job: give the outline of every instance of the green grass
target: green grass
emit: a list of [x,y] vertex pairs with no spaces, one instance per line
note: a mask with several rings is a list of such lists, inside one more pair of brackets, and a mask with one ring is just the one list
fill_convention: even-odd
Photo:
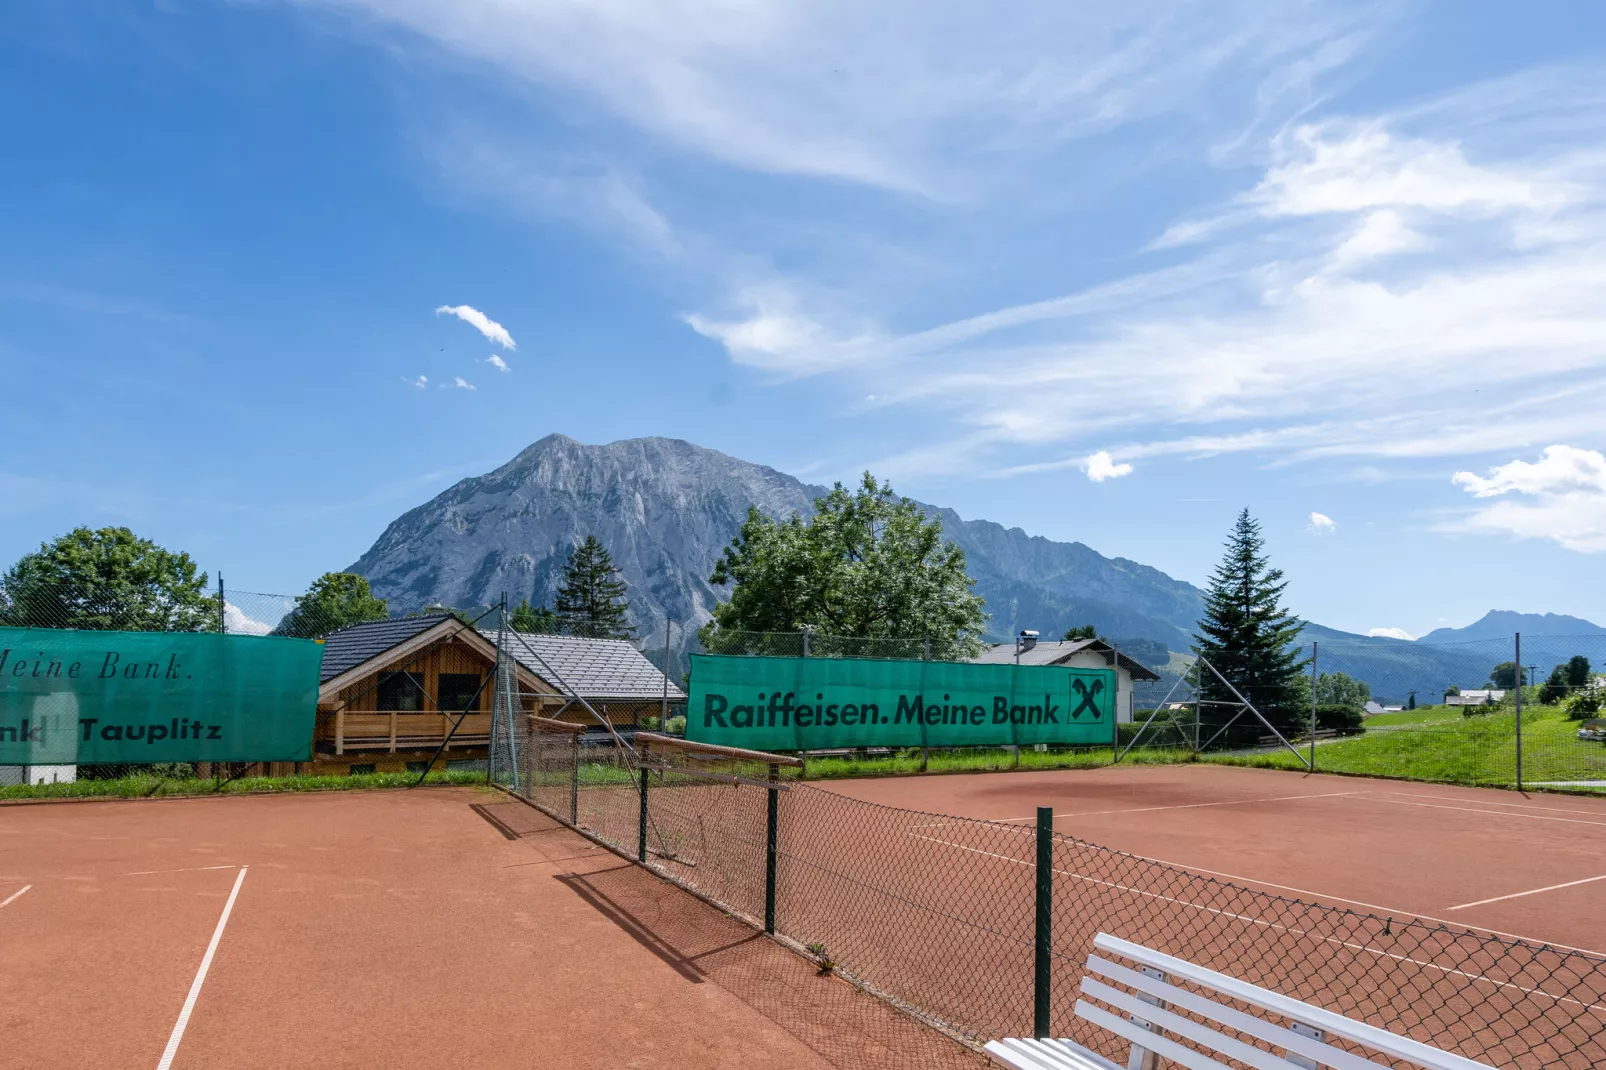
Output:
[[1380,714],[1366,717],[1364,722],[1367,727],[1399,725],[1462,719],[1461,707],[1433,706],[1426,706],[1414,709]]
[[[1516,723],[1510,709],[1471,716],[1424,718],[1417,730],[1406,728],[1367,732],[1362,736],[1322,745],[1317,748],[1317,770],[1451,783],[1515,786],[1516,778]],[[1568,720],[1560,708],[1540,707],[1523,711],[1523,778],[1525,785],[1582,780],[1606,780],[1606,744],[1579,741],[1575,736],[1580,722]],[[1204,758],[1218,763],[1270,768],[1303,769],[1295,756],[1284,751],[1254,755]]]
[[[105,780],[80,779],[69,783],[0,786],[0,801],[18,799],[103,798],[143,798],[171,796],[281,792],[344,791],[366,789],[411,787],[418,779],[417,773],[374,773],[348,776],[304,775],[281,777],[247,777],[225,782],[220,786],[211,778],[163,778],[145,773]],[[426,785],[469,785],[485,783],[485,774],[468,771],[440,771],[430,773],[425,780]]]

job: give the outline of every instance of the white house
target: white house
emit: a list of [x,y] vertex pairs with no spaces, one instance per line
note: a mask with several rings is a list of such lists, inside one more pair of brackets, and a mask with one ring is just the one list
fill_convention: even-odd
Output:
[[1506,694],[1505,690],[1470,689],[1461,691],[1460,694],[1450,694],[1445,696],[1445,706],[1479,706],[1497,704],[1503,700]]
[[1116,718],[1119,723],[1129,723],[1133,713],[1133,681],[1157,681],[1161,677],[1146,666],[1099,639],[1083,639],[1042,642],[1031,635],[1023,635],[1019,641],[995,645],[971,661],[978,664],[1062,665],[1067,667],[1097,669],[1115,668],[1117,673]]

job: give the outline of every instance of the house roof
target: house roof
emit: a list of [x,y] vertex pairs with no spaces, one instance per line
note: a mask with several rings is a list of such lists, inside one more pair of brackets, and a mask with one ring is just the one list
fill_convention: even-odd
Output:
[[331,633],[325,636],[320,683],[325,683],[376,657],[453,617],[449,614],[441,613],[360,623]]
[[[665,675],[627,641],[529,633],[509,632],[503,637],[504,647],[527,671],[590,700],[656,700],[664,697]],[[683,690],[670,680],[667,697],[674,702],[687,698]],[[494,644],[497,639],[496,631],[486,630],[480,633]]]
[[[1094,638],[1056,641],[1039,641],[1031,649],[1020,651],[1018,664],[1044,666],[1060,664],[1084,651],[1107,656],[1114,649],[1102,640]],[[1017,664],[1015,643],[997,644],[970,661],[979,664]],[[1119,667],[1129,673],[1134,680],[1159,680],[1159,674],[1127,655],[1118,653]]]

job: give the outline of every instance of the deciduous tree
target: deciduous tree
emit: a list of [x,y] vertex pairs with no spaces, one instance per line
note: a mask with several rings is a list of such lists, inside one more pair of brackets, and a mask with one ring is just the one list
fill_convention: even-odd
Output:
[[208,593],[208,577],[186,553],[170,551],[124,527],[93,529],[78,527],[19,559],[0,581],[0,622],[13,626],[146,631],[210,631],[219,627],[221,603],[216,593]]
[[705,629],[705,646],[714,643],[721,632],[796,632],[808,628],[833,636],[912,640],[920,643],[919,657],[928,641],[931,657],[952,659],[979,654],[985,620],[984,603],[967,573],[964,552],[944,537],[941,521],[926,517],[918,505],[867,473],[852,493],[840,484],[815,501],[813,516],[772,520],[752,508],[739,534],[717,563],[709,582],[734,586],[731,599],[715,608],[713,621]]

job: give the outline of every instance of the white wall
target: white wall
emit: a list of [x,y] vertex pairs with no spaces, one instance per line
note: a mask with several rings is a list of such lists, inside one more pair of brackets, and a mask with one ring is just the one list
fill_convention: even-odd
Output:
[[[1116,713],[1117,723],[1128,723],[1132,721],[1134,696],[1132,680],[1129,670],[1116,666],[1117,680]],[[1111,667],[1103,654],[1093,651],[1085,650],[1078,652],[1060,664],[1073,668],[1106,669]]]

